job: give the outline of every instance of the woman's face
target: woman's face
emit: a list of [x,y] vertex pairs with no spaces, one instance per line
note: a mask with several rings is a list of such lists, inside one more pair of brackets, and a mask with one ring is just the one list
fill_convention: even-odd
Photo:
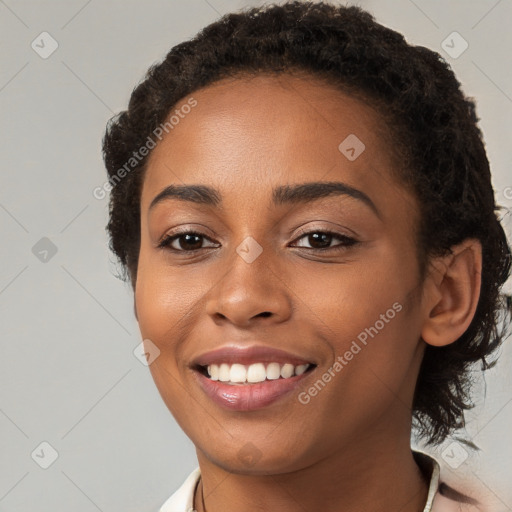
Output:
[[[181,115],[150,155],[141,195],[141,241],[135,297],[138,322],[147,350],[157,356],[149,367],[163,400],[198,450],[198,455],[230,471],[253,473],[293,471],[349,448],[379,446],[396,437],[409,439],[412,396],[424,348],[421,338],[421,293],[413,232],[418,215],[414,198],[392,178],[391,141],[382,136],[385,129],[376,113],[365,105],[315,80],[284,75],[275,77],[261,75],[250,80],[224,80],[194,93],[174,107]],[[212,193],[177,191],[190,185],[207,187]],[[193,233],[168,239],[168,246],[157,247],[164,237],[177,235],[181,230]],[[217,364],[209,378],[204,367]],[[329,181],[331,188],[311,185]],[[253,383],[239,383],[249,375]]]

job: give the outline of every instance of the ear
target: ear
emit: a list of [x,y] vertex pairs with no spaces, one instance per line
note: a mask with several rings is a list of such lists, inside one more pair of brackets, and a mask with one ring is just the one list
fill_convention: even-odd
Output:
[[137,310],[136,306],[136,302],[135,293],[134,295],[134,312],[136,320],[138,321]]
[[424,321],[421,333],[422,339],[427,343],[434,346],[444,346],[454,342],[467,330],[473,318],[477,307],[481,285],[482,261],[482,246],[478,239],[468,239],[452,248],[452,252],[446,256],[436,258],[431,262],[433,269],[426,279],[423,296],[423,311]]

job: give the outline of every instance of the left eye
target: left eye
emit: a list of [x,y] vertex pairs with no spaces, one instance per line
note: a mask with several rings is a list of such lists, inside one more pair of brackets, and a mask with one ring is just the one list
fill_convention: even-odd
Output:
[[[308,249],[323,251],[331,249],[336,250],[343,249],[349,246],[351,246],[357,243],[355,239],[338,233],[327,231],[309,231],[311,232],[304,233],[298,238],[295,240],[299,240],[306,238],[311,247],[301,247]],[[331,247],[331,242],[336,239],[342,242]]]

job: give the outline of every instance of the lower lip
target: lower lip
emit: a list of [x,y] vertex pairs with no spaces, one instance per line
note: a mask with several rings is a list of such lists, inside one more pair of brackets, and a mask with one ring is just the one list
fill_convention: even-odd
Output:
[[298,376],[291,377],[286,379],[281,378],[273,380],[266,380],[260,383],[250,384],[227,384],[220,381],[213,381],[198,371],[194,371],[204,392],[216,403],[221,406],[228,409],[240,411],[249,411],[263,408],[281,399],[295,390],[304,378],[307,378],[310,373],[315,370],[310,370]]

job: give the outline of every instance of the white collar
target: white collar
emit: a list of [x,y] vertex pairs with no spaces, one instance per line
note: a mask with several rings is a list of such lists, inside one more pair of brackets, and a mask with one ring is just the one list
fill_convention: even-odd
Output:
[[425,463],[430,464],[431,470],[430,483],[427,497],[427,501],[423,510],[423,512],[432,512],[432,507],[434,499],[439,490],[440,470],[440,465],[436,460],[426,453],[415,450],[413,452],[416,460],[423,459]]

